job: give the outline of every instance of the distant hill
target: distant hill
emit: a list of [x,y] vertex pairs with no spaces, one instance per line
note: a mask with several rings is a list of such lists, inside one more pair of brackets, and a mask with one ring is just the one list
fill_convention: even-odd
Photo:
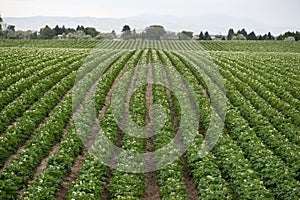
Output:
[[261,34],[270,31],[276,35],[280,34],[288,30],[297,30],[292,27],[273,27],[251,20],[238,18],[220,14],[208,14],[206,15],[191,17],[179,17],[167,15],[142,15],[124,18],[107,18],[85,17],[63,17],[57,16],[53,17],[45,16],[21,17],[4,17],[4,22],[15,25],[17,30],[38,30],[46,25],[53,27],[57,25],[76,28],[77,25],[90,26],[95,27],[98,31],[107,32],[114,30],[119,33],[124,24],[129,24],[131,28],[135,28],[138,32],[143,30],[147,26],[153,24],[161,24],[168,30],[178,32],[184,30],[189,30],[194,31],[195,34],[206,30],[213,34],[220,34],[218,33],[226,34],[229,28],[233,28],[236,30],[244,28],[249,32],[253,30],[257,33]]

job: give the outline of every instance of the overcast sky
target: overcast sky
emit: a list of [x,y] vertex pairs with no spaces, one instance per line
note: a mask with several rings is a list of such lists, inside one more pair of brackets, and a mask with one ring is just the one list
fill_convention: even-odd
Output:
[[3,17],[45,16],[70,16],[111,17],[118,18],[138,15],[143,14],[152,14],[184,16],[200,16],[204,14],[215,13],[230,15],[231,16],[251,19],[256,21],[273,26],[288,26],[298,28],[300,23],[300,0],[294,0],[214,0],[142,0],[58,0],[0,0],[0,12]]

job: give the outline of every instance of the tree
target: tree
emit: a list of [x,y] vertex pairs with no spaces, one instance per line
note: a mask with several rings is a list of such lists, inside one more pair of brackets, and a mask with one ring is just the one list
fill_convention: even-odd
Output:
[[201,31],[199,35],[199,40],[204,40],[204,35],[202,31]]
[[257,40],[257,37],[255,33],[254,32],[253,30],[252,32],[247,35],[247,40]]
[[78,25],[76,29],[76,31],[85,31],[85,30],[84,26],[80,25],[82,26]]
[[269,38],[267,34],[265,34],[262,36],[262,40],[269,40]]
[[161,37],[165,34],[166,34],[166,32],[163,26],[159,25],[152,25],[148,27],[147,26],[144,32],[145,32],[144,35],[145,39],[152,40],[160,40]]
[[68,33],[66,37],[69,39],[79,40],[91,38],[90,34],[88,37],[84,32],[85,31],[79,30],[74,33]]
[[115,30],[112,30],[111,35],[112,33],[113,38],[116,38],[117,36]]
[[177,35],[180,41],[181,40],[191,40],[191,39],[188,35],[184,34],[181,32],[182,33],[178,33]]
[[192,39],[193,37],[193,32],[189,31],[182,31],[182,34],[186,35],[188,38]]
[[248,35],[246,30],[243,28],[243,29],[238,31],[237,34],[237,35],[241,34],[245,37],[247,38],[247,34]]
[[110,40],[114,39],[115,36],[111,33],[99,33],[95,38],[95,39],[102,40]]
[[227,40],[232,40],[232,39],[235,34],[233,29],[229,29],[227,37]]
[[284,38],[282,34],[280,34],[277,38],[277,40],[284,40]]
[[267,36],[268,40],[274,40],[275,39],[273,35],[269,32]]
[[87,35],[91,35],[92,37],[96,37],[98,35],[98,31],[94,28],[92,27],[86,27],[84,30],[85,34]]
[[0,31],[2,30],[2,25],[1,24],[3,21],[2,17],[1,16],[0,14]]
[[61,29],[57,24],[53,30],[55,31],[55,35],[57,36],[58,35],[62,35],[63,33],[62,27]]
[[64,25],[63,24],[61,31],[62,29],[62,34],[65,33],[66,33],[66,29]]
[[296,31],[295,38],[296,41],[299,41],[300,39],[300,32]]
[[204,40],[211,40],[211,38],[208,32],[206,31],[204,35]]
[[247,38],[242,34],[238,34],[238,35],[233,37],[232,40],[247,40]]
[[130,25],[124,25],[122,29],[122,33],[121,37],[125,40],[128,40],[132,38],[132,35],[131,30],[129,26]]
[[68,28],[66,29],[65,30],[65,34],[74,33],[76,32],[76,30],[72,28]]
[[128,25],[124,25],[122,29],[122,33],[126,32],[131,31],[130,26]]
[[38,35],[36,31],[32,33],[31,38],[32,39],[38,39]]
[[55,35],[55,31],[51,29],[47,24],[45,27],[46,28],[41,28],[40,31],[39,39],[53,39],[53,38]]

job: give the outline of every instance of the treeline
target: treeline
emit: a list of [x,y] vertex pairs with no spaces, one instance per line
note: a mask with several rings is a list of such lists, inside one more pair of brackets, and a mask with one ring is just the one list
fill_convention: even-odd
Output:
[[[103,33],[98,31],[93,27],[85,27],[79,24],[76,29],[74,28],[67,28],[64,26],[60,26],[56,25],[53,29],[47,25],[38,31],[24,31],[6,30],[2,30],[0,25],[0,38],[15,39],[63,39],[86,40],[111,40],[116,38],[126,40],[189,40],[193,39],[200,40],[279,40],[300,41],[300,32],[287,32],[276,37],[269,32],[263,35],[258,35],[253,31],[249,33],[244,29],[238,30],[236,33],[233,29],[229,29],[227,36],[221,35],[210,35],[207,31],[203,32],[201,31],[199,35],[194,35],[193,31],[183,31],[178,33],[174,32],[170,32],[166,31],[164,27],[160,25],[152,25],[144,29],[141,33],[137,33],[135,29],[132,30],[129,25],[124,25],[122,29],[122,33],[119,38],[114,30],[107,33]],[[0,15],[0,22],[2,21]]]
[[114,30],[110,33],[103,33],[99,32],[93,27],[85,27],[81,25],[78,25],[76,29],[72,28],[67,28],[64,26],[61,27],[57,25],[53,28],[50,28],[47,24],[45,27],[40,29],[40,31],[36,31],[34,32],[29,30],[27,31],[18,31],[8,30],[2,31],[0,28],[0,37],[2,38],[13,39],[46,39],[44,40],[51,39],[76,39],[80,40],[99,39],[112,39],[116,38],[116,34]]
[[299,41],[300,39],[300,32],[287,32],[278,36],[279,37],[274,37],[269,31],[267,34],[261,35],[256,35],[254,31],[247,33],[247,31],[245,29],[239,30],[235,33],[233,29],[229,29],[228,33],[226,37],[227,40],[287,40],[294,41],[292,40]]
[[191,40],[193,37],[193,33],[194,32],[182,30],[184,31],[178,33],[174,32],[170,32],[166,31],[164,27],[160,25],[151,25],[145,28],[141,33],[137,33],[135,29],[131,30],[131,29],[129,25],[124,25],[122,29],[121,39],[126,40]]

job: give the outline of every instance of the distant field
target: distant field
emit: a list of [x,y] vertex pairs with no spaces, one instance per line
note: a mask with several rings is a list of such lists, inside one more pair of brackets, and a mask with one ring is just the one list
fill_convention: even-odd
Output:
[[[152,199],[226,199],[300,199],[300,42],[268,41],[101,41],[60,41],[0,40],[0,199]],[[116,149],[91,143],[95,137],[106,136],[112,144],[134,153],[142,153],[160,149],[173,140],[185,118],[184,112],[187,107],[194,108],[192,115],[199,116],[200,122],[195,129],[183,126],[187,132],[194,132],[195,136],[192,145],[187,148],[188,134],[180,134],[180,139],[176,144],[179,148],[186,148],[185,153],[163,169],[145,173],[134,173],[115,170],[107,166],[93,156],[80,138],[82,133],[75,123],[78,116],[86,129],[98,130],[87,139],[92,148],[98,148],[105,152],[105,159],[120,165],[127,161]],[[204,140],[211,137],[207,132],[211,125],[212,114],[218,105],[218,101],[212,98],[218,90],[211,90],[206,81],[208,78],[217,89],[225,88],[226,117],[220,137],[210,153],[204,157],[198,156]],[[130,118],[141,127],[146,127],[147,134],[153,130],[153,104],[159,104],[165,111],[164,125],[154,136],[147,138],[133,137],[125,127]],[[127,103],[120,100],[120,109],[128,107],[130,116],[123,109],[121,118],[124,124],[118,125],[113,114],[112,94],[122,83],[126,90],[121,91],[121,95],[127,97],[132,91],[138,80],[152,80],[149,83],[137,89]],[[95,89],[95,108],[101,128],[88,120],[91,112],[82,102],[91,102],[88,95],[91,87]],[[159,80],[169,85],[184,85],[177,93],[157,84],[151,84]],[[183,106],[179,104],[181,96],[186,96],[188,103]],[[161,156],[155,151],[154,161],[161,161]],[[127,82],[121,82],[123,76],[131,77]],[[74,99],[74,93],[87,94]],[[74,87],[76,80],[84,86]],[[189,91],[194,91],[195,97],[190,96]],[[140,165],[146,167],[147,160]],[[216,118],[222,118],[217,111]],[[78,76],[82,72],[86,76]]]

